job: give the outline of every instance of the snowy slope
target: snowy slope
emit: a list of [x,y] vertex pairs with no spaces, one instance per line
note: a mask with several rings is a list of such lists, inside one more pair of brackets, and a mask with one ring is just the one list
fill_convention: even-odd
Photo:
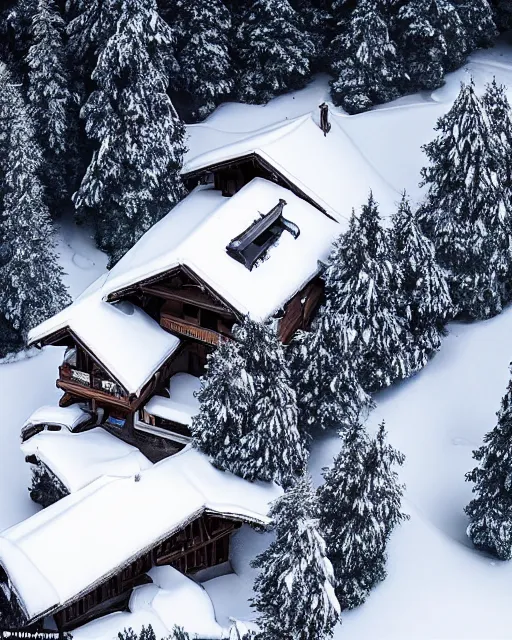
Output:
[[[406,508],[412,518],[394,535],[389,549],[388,578],[360,609],[345,615],[343,627],[336,630],[336,638],[355,640],[430,638],[512,638],[509,608],[512,564],[496,563],[470,549],[464,534],[465,520],[462,510],[469,498],[471,487],[464,482],[464,473],[472,467],[471,450],[480,443],[483,434],[491,428],[509,376],[508,364],[512,357],[512,308],[493,320],[472,325],[453,324],[440,354],[417,377],[378,396],[378,409],[369,417],[372,429],[383,416],[387,422],[391,442],[408,456],[401,478],[407,483]],[[494,75],[512,89],[512,50],[503,43],[492,50],[475,54],[465,68],[449,76],[445,87],[431,94],[408,96],[369,113],[350,117],[340,114],[336,119],[370,165],[389,186],[390,194],[398,194],[405,187],[415,199],[419,197],[419,172],[424,160],[419,146],[432,138],[435,120],[450,107],[461,81],[473,75],[479,91]],[[63,352],[59,349],[48,349],[34,358],[0,366],[0,424],[2,440],[0,455],[0,528],[7,527],[37,510],[27,496],[28,469],[19,450],[19,428],[37,406],[56,402],[55,376]],[[224,105],[203,124],[190,127],[189,158],[281,120],[309,113],[327,98],[327,79],[321,77],[301,92],[276,99],[266,106]],[[244,618],[253,615],[247,603],[254,574],[247,564],[268,542],[268,537],[244,528],[235,535],[233,562],[241,576],[223,576],[205,584],[216,607],[218,622],[227,626],[229,616]],[[76,295],[102,273],[106,260],[79,231],[65,226],[60,247],[72,294]],[[311,469],[318,481],[321,467],[329,464],[339,446],[336,438],[328,436],[314,446]]]

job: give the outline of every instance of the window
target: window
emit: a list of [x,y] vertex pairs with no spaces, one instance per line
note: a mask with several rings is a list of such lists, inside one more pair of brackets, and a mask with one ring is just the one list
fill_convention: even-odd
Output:
[[183,306],[183,317],[190,322],[197,324],[199,324],[199,308],[189,304],[185,303]]
[[201,326],[208,329],[212,330],[217,331],[218,325],[218,318],[216,314],[210,311],[202,309],[201,314]]
[[263,259],[269,248],[275,244],[280,237],[283,231],[287,231],[296,239],[300,233],[298,226],[283,217],[283,209],[287,202],[281,199],[278,204],[268,213],[257,220],[246,230],[241,234],[232,240],[226,248],[227,253],[234,259],[241,263],[251,271],[258,262]]

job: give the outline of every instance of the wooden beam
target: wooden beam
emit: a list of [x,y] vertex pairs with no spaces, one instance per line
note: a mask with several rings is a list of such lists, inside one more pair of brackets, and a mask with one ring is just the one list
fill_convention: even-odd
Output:
[[210,296],[196,290],[183,288],[178,290],[172,290],[158,284],[154,284],[140,287],[143,293],[156,296],[168,300],[178,301],[192,304],[211,311],[216,312],[229,317],[234,317],[231,311],[225,306],[212,300]]

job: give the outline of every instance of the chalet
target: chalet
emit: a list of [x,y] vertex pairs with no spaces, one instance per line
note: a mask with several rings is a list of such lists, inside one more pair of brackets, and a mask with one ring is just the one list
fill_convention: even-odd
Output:
[[56,385],[63,391],[61,406],[80,403],[107,429],[118,437],[140,448],[153,461],[174,453],[190,441],[190,421],[198,408],[194,396],[209,353],[223,340],[232,339],[232,325],[247,315],[260,322],[274,319],[281,339],[287,344],[298,329],[307,329],[323,295],[322,263],[327,259],[334,239],[346,228],[351,210],[364,202],[371,187],[383,206],[388,207],[389,188],[369,168],[344,131],[339,117],[330,113],[323,104],[321,129],[310,114],[246,135],[228,145],[188,157],[182,176],[192,192],[153,228],[149,230],[109,273],[102,277],[72,305],[33,330],[28,339],[35,346],[55,345],[66,348]]
[[250,184],[230,199],[208,186],[199,186],[167,216],[151,229],[113,269],[72,305],[30,332],[31,344],[67,347],[56,385],[64,391],[61,404],[86,403],[106,429],[138,447],[153,460],[180,450],[190,437],[189,424],[197,405],[194,395],[208,355],[222,339],[230,339],[232,325],[248,314],[259,321],[275,317],[281,338],[287,343],[298,328],[307,328],[322,295],[321,261],[326,259],[340,226],[285,188],[256,177]]
[[189,447],[176,455],[161,461],[133,476],[102,476],[44,510],[0,534],[0,588],[11,597],[15,597],[29,625],[42,624],[43,619],[52,616],[60,630],[70,630],[108,612],[124,610],[134,588],[152,582],[148,574],[154,567],[172,567],[200,581],[202,570],[228,563],[230,536],[244,523],[264,528],[268,523],[268,504],[280,494],[278,486],[262,483],[252,483],[214,468],[201,453]]

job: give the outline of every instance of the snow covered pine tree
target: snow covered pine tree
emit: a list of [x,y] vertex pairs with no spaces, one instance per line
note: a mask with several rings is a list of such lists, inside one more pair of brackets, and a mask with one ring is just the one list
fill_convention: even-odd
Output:
[[483,445],[472,454],[479,465],[466,475],[466,480],[474,483],[473,491],[475,497],[464,510],[470,519],[466,533],[477,548],[502,560],[512,560],[512,381],[510,381],[497,416],[498,422],[495,428],[485,435]]
[[402,278],[401,295],[402,314],[406,319],[413,337],[413,342],[410,349],[410,366],[413,371],[421,369],[426,363],[429,357],[440,348],[442,331],[453,310],[447,281],[443,270],[437,262],[433,244],[421,231],[416,213],[412,212],[409,200],[404,193],[398,209],[393,218],[393,226],[392,235],[395,255]]
[[464,62],[469,51],[469,39],[458,11],[450,0],[410,0],[401,6],[397,13],[394,36],[402,56],[405,70],[409,78],[410,88],[414,90],[433,90],[443,85],[445,73],[458,67]]
[[362,112],[375,104],[386,102],[398,97],[403,90],[406,81],[403,70],[403,66],[395,45],[390,38],[388,27],[388,18],[386,5],[380,0],[359,0],[348,18],[340,21],[338,27],[339,31],[331,46],[331,71],[334,79],[331,83],[331,93],[334,104],[342,106],[350,114]]
[[510,191],[501,182],[497,167],[500,157],[497,141],[487,115],[472,82],[461,85],[461,90],[450,111],[439,119],[435,129],[441,134],[423,148],[431,164],[422,170],[423,182],[428,188],[427,197],[420,214],[420,220],[424,230],[434,243],[438,261],[447,272],[451,295],[456,310],[472,318],[488,318],[500,312],[506,299],[506,279],[511,269],[510,235]]
[[328,305],[321,308],[310,332],[298,332],[288,350],[293,387],[296,391],[299,414],[299,427],[306,432],[307,437],[312,437],[315,429],[339,429],[343,431],[348,425],[357,420],[364,409],[373,406],[371,398],[359,384],[356,373],[357,367],[356,358],[351,347],[351,340],[339,314]]
[[120,12],[120,0],[66,0],[66,12],[69,22],[67,29],[68,37],[68,47],[75,70],[83,83],[90,85],[91,75],[97,63],[98,57],[109,39],[116,32],[116,25]]
[[339,604],[334,594],[332,565],[326,556],[325,543],[319,531],[316,517],[316,502],[309,478],[302,477],[280,498],[271,506],[270,516],[275,528],[276,537],[269,547],[253,561],[253,567],[260,569],[254,585],[255,595],[251,605],[259,612],[258,622],[261,630],[257,637],[266,640],[321,640],[332,636],[333,630],[340,613]]
[[393,254],[389,236],[381,227],[377,205],[370,193],[368,203],[363,206],[359,218],[353,213],[348,231],[336,241],[325,273],[326,291],[326,312],[340,315],[338,322],[345,327],[351,340],[357,368],[356,373],[361,386],[367,391],[374,391],[387,386],[397,379],[405,378],[410,374],[409,353],[412,338],[400,313],[399,305],[401,281],[399,270],[394,260],[390,258]]
[[93,77],[99,88],[91,94],[82,110],[88,136],[97,141],[99,145],[74,200],[79,216],[84,219],[91,218],[95,228],[97,243],[110,256],[110,265],[115,264],[138,239],[185,195],[180,173],[185,149],[183,124],[179,119],[167,94],[169,75],[176,64],[173,54],[174,38],[170,28],[157,14],[155,0],[126,0],[115,33],[109,40],[100,55]]
[[331,469],[324,470],[325,483],[318,490],[320,524],[327,546],[327,554],[333,563],[336,594],[342,610],[357,607],[365,601],[373,587],[385,578],[386,546],[393,529],[407,517],[401,511],[401,503],[404,487],[399,484],[395,466],[403,464],[405,457],[385,442],[386,435],[383,422],[375,438],[369,438],[363,427],[355,423],[345,437],[342,450],[335,460]]
[[240,100],[253,103],[264,103],[277,95],[303,87],[310,76],[310,63],[315,51],[313,42],[305,29],[300,16],[291,6],[288,0],[255,0],[241,13],[241,22],[237,29],[233,48],[238,75],[237,84]]
[[486,91],[482,97],[482,101],[488,117],[491,130],[497,140],[495,141],[497,150],[500,154],[497,163],[497,167],[500,174],[500,183],[504,188],[508,190],[507,197],[510,198],[510,191],[512,188],[512,117],[510,105],[506,93],[506,87],[502,85],[498,85],[495,78],[492,82],[486,85]]
[[202,119],[209,115],[216,107],[232,93],[234,85],[233,71],[229,46],[232,26],[230,12],[221,0],[179,0],[176,3],[174,20],[171,26],[177,34],[177,57],[179,65],[176,88],[185,92],[194,118]]
[[67,58],[63,40],[65,25],[53,0],[38,0],[37,8],[32,25],[32,42],[27,58],[29,82],[28,97],[39,141],[42,146],[45,164],[44,178],[47,198],[54,214],[59,213],[67,198],[70,197],[73,184],[70,131],[71,125],[70,120],[77,98],[71,89],[71,81],[67,66]]
[[192,427],[197,446],[210,456],[216,465],[249,480],[275,481],[282,484],[288,483],[293,476],[302,473],[307,461],[307,451],[297,425],[297,410],[295,393],[291,386],[290,374],[282,345],[271,326],[246,318],[242,324],[233,328],[234,342],[230,345],[223,345],[210,356],[207,374],[203,378],[199,398],[201,403],[199,415],[194,419]]
[[238,459],[239,444],[245,419],[254,396],[254,386],[252,378],[247,375],[244,366],[244,362],[239,353],[239,345],[233,341],[226,341],[221,343],[213,353],[209,354],[205,374],[201,379],[201,387],[197,397],[200,403],[199,413],[193,418],[191,427],[196,446],[211,458],[214,465],[222,469],[233,471],[237,468],[231,465]]
[[62,281],[63,271],[58,263],[53,232],[39,177],[42,159],[41,152],[35,141],[35,133],[29,113],[18,87],[12,83],[6,67],[0,63],[0,259],[0,311],[1,325],[0,347],[3,355],[19,348],[26,338],[29,330],[58,311],[70,301]]

